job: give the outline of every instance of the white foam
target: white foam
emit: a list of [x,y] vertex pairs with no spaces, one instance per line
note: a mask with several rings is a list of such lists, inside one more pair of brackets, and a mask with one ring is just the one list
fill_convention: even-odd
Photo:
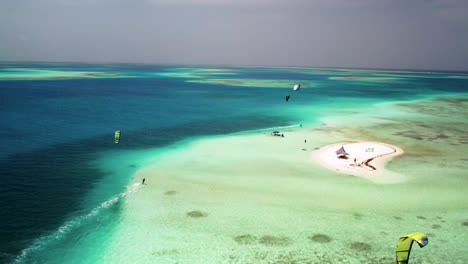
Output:
[[68,233],[72,230],[76,228],[86,220],[87,220],[98,215],[102,210],[106,209],[115,204],[128,195],[137,191],[144,186],[140,183],[135,183],[124,192],[118,194],[103,202],[98,206],[93,209],[87,214],[78,216],[68,221],[63,224],[56,230],[33,241],[31,245],[21,251],[19,255],[15,257],[13,263],[20,263],[24,262],[29,255],[33,252],[39,250],[49,243],[55,240],[61,239]]

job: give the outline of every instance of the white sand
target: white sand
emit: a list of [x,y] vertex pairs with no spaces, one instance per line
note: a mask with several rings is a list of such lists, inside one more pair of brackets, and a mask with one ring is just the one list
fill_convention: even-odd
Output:
[[[379,142],[359,142],[355,143],[338,143],[325,146],[314,152],[313,159],[317,161],[323,166],[341,173],[365,178],[377,183],[391,183],[400,182],[403,178],[402,176],[384,169],[385,162],[387,162],[396,156],[403,154],[403,150],[395,146]],[[340,158],[335,152],[343,146],[348,155]]]

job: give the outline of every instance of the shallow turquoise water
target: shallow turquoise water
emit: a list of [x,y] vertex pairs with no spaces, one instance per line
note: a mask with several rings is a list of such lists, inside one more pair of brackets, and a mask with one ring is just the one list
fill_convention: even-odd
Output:
[[[243,67],[185,67],[142,65],[44,64],[0,64],[0,143],[3,147],[0,151],[0,176],[4,183],[0,188],[0,262],[15,260],[26,263],[57,263],[96,260],[112,238],[112,232],[118,218],[121,201],[138,190],[138,186],[128,191],[127,185],[135,171],[167,148],[174,148],[174,143],[205,135],[215,135],[315,122],[332,109],[338,111],[343,107],[366,105],[379,102],[401,101],[438,95],[467,93],[468,75],[447,73],[434,74],[413,72],[391,72],[352,70]],[[299,80],[308,80],[314,87],[305,86],[298,92],[292,93],[291,88]],[[115,129],[123,130],[121,145],[113,145],[112,136]],[[240,85],[222,83],[226,80],[262,80],[260,82]],[[292,85],[282,88],[267,86],[274,80],[281,80]],[[211,80],[211,83],[187,82],[194,80]],[[283,99],[288,93],[292,96],[288,104]]]

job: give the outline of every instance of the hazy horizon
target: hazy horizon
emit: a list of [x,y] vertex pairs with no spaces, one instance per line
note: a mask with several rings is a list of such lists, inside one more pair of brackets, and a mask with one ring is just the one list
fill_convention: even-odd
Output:
[[118,65],[141,65],[164,66],[177,66],[200,67],[250,67],[273,68],[299,68],[322,69],[343,69],[358,70],[397,71],[431,72],[458,73],[468,73],[468,69],[466,70],[448,69],[429,69],[407,68],[399,68],[365,67],[353,67],[331,66],[324,66],[302,65],[253,65],[225,64],[207,64],[185,63],[162,63],[140,62],[128,62],[110,61],[106,62],[84,61],[29,61],[25,60],[23,61],[0,61],[0,63],[7,64],[29,64],[27,63],[36,64],[80,64],[103,65],[109,64]]
[[236,0],[140,0],[136,1],[118,0],[85,0],[80,2],[68,0],[21,1],[5,0],[0,3],[0,61],[19,62],[132,63],[138,63],[162,65],[202,65],[298,67],[384,69],[456,71],[468,71],[468,2],[455,0],[408,1],[338,0],[302,0],[286,1],[282,0],[258,1]]

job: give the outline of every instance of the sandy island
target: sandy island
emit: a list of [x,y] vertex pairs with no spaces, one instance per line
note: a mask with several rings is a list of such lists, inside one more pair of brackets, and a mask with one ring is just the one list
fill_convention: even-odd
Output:
[[395,146],[378,142],[359,142],[355,143],[339,143],[325,146],[318,149],[314,154],[314,159],[316,160],[323,166],[341,173],[362,177],[377,182],[397,182],[403,178],[395,173],[392,173],[384,169],[384,162],[389,160],[393,157],[403,154],[403,150]]

